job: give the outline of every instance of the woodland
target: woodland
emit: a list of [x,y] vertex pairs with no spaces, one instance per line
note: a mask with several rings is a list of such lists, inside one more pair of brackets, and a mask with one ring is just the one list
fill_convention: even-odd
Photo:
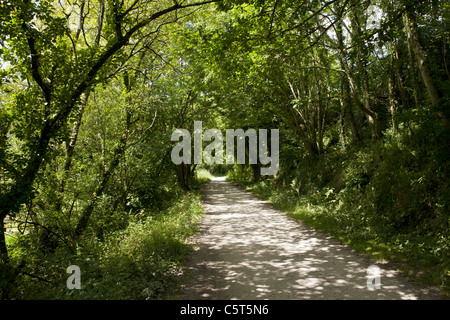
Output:
[[[163,299],[176,296],[185,257],[190,250],[189,237],[195,234],[202,213],[201,188],[213,176],[223,176],[271,202],[293,217],[327,233],[373,259],[389,261],[414,281],[437,286],[450,295],[450,164],[449,160],[450,74],[450,3],[439,0],[123,0],[0,0],[0,294],[2,299]],[[274,175],[261,175],[261,163],[224,164],[172,163],[172,132],[179,127],[193,132],[195,121],[202,121],[203,129],[279,129],[279,166]],[[73,264],[81,269],[81,289],[68,290],[66,269]]]

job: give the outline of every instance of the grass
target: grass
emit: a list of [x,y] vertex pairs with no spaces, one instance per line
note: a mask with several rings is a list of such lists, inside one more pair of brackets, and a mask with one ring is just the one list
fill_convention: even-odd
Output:
[[[160,299],[174,294],[178,285],[177,280],[181,269],[181,265],[190,248],[187,240],[197,229],[197,221],[202,212],[200,205],[200,191],[186,193],[183,198],[166,212],[155,219],[150,219],[130,225],[126,230],[110,238],[105,244],[105,252],[101,257],[102,268],[106,271],[103,280],[108,286],[121,288],[119,294],[114,294],[112,298],[131,299]],[[126,275],[127,279],[122,279],[122,275]]]
[[200,183],[204,183],[209,181],[210,180],[214,177],[209,171],[203,168],[198,168],[200,169],[196,170],[196,178]]
[[[107,234],[104,239],[100,240],[93,235],[84,237],[78,248],[78,252],[74,254],[61,250],[48,256],[35,258],[40,262],[35,268],[41,270],[39,277],[46,282],[22,274],[17,280],[17,291],[14,296],[18,299],[52,299],[127,300],[155,300],[169,298],[175,296],[182,280],[181,274],[183,262],[192,245],[189,242],[189,237],[196,232],[198,221],[203,212],[201,205],[201,191],[197,188],[195,190],[183,193],[163,211],[131,221],[125,229]],[[67,275],[65,271],[69,265],[76,265],[80,267],[81,273],[81,290],[68,290],[66,286]],[[201,172],[197,187],[209,180],[206,172]],[[12,244],[13,239],[8,237],[8,241]]]
[[8,235],[10,234],[5,234],[5,238],[7,246],[11,246],[15,244],[17,242],[17,238],[14,236]]

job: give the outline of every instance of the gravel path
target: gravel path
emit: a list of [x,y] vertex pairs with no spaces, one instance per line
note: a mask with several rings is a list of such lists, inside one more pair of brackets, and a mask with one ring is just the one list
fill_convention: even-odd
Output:
[[200,299],[237,299],[241,300],[266,299],[276,300],[335,299],[440,299],[435,291],[413,285],[400,275],[391,270],[384,269],[381,263],[380,288],[369,290],[367,283],[367,268],[374,263],[338,241],[291,218],[281,211],[274,209],[271,204],[232,184],[227,182],[222,178],[215,178],[205,188],[204,208],[205,212],[200,227],[200,231],[194,238],[196,250],[191,253],[186,261],[188,278],[179,296],[181,300]]

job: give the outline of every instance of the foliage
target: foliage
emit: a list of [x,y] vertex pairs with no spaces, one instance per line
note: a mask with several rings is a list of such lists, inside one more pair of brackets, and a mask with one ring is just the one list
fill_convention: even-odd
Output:
[[[63,250],[44,256],[38,252],[25,251],[27,243],[23,243],[23,249],[17,248],[12,255],[17,255],[17,259],[27,260],[26,272],[16,279],[17,283],[14,293],[17,299],[158,299],[175,294],[172,290],[176,287],[183,260],[190,247],[187,241],[196,229],[196,224],[202,211],[200,204],[200,193],[196,191],[184,194],[161,211],[146,213],[146,218],[136,217],[130,221],[126,227],[119,230],[108,232],[101,241],[96,236],[86,236],[82,241],[76,254]],[[81,270],[81,290],[68,290],[66,286],[67,275],[64,270],[70,265],[78,265]],[[27,242],[26,237],[21,237],[20,241]],[[38,279],[29,276],[38,275]]]
[[[262,182],[250,183],[247,177],[238,175],[238,171],[230,173],[229,177],[259,195],[270,200],[279,208],[287,211],[290,215],[332,235],[372,258],[381,261],[388,261],[396,264],[398,268],[419,281],[440,286],[449,294],[450,250],[448,200],[449,185],[442,180],[442,174],[448,174],[448,160],[438,164],[434,161],[430,163],[423,158],[431,158],[448,157],[434,144],[420,143],[408,136],[402,138],[386,135],[384,139],[369,147],[347,150],[344,155],[342,150],[337,150],[317,160],[314,164],[307,166],[299,165],[297,171],[289,173],[290,179],[285,176]],[[292,181],[291,185],[283,184],[283,180]],[[325,172],[327,177],[320,178]]]
[[[0,281],[2,298],[124,298],[147,299],[162,298],[187,249],[185,239],[192,232],[199,201],[196,192],[211,174],[227,175],[229,180],[249,186],[295,215],[376,257],[401,261],[403,265],[432,275],[432,283],[448,287],[449,279],[449,112],[450,76],[448,64],[450,7],[443,1],[394,1],[246,1],[238,0],[174,1],[37,1],[0,2]],[[259,176],[258,165],[188,164],[174,165],[171,161],[171,134],[177,127],[193,131],[194,121],[202,121],[204,128],[280,129],[280,167],[276,176]],[[65,269],[70,264],[80,264],[86,286],[81,291],[68,293],[64,288]]]

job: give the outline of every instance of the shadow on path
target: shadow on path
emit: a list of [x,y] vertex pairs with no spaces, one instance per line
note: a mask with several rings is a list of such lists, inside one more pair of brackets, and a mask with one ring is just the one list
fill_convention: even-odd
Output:
[[186,262],[189,277],[178,299],[237,299],[241,300],[254,299],[288,300],[319,299],[436,299],[441,297],[423,288],[415,286],[392,270],[381,270],[381,289],[369,290],[367,286],[367,268],[374,263],[338,241],[291,218],[281,211],[274,209],[271,204],[232,184],[227,182],[222,178],[216,178],[205,186],[203,204],[205,212],[195,242],[196,250],[191,253]]

